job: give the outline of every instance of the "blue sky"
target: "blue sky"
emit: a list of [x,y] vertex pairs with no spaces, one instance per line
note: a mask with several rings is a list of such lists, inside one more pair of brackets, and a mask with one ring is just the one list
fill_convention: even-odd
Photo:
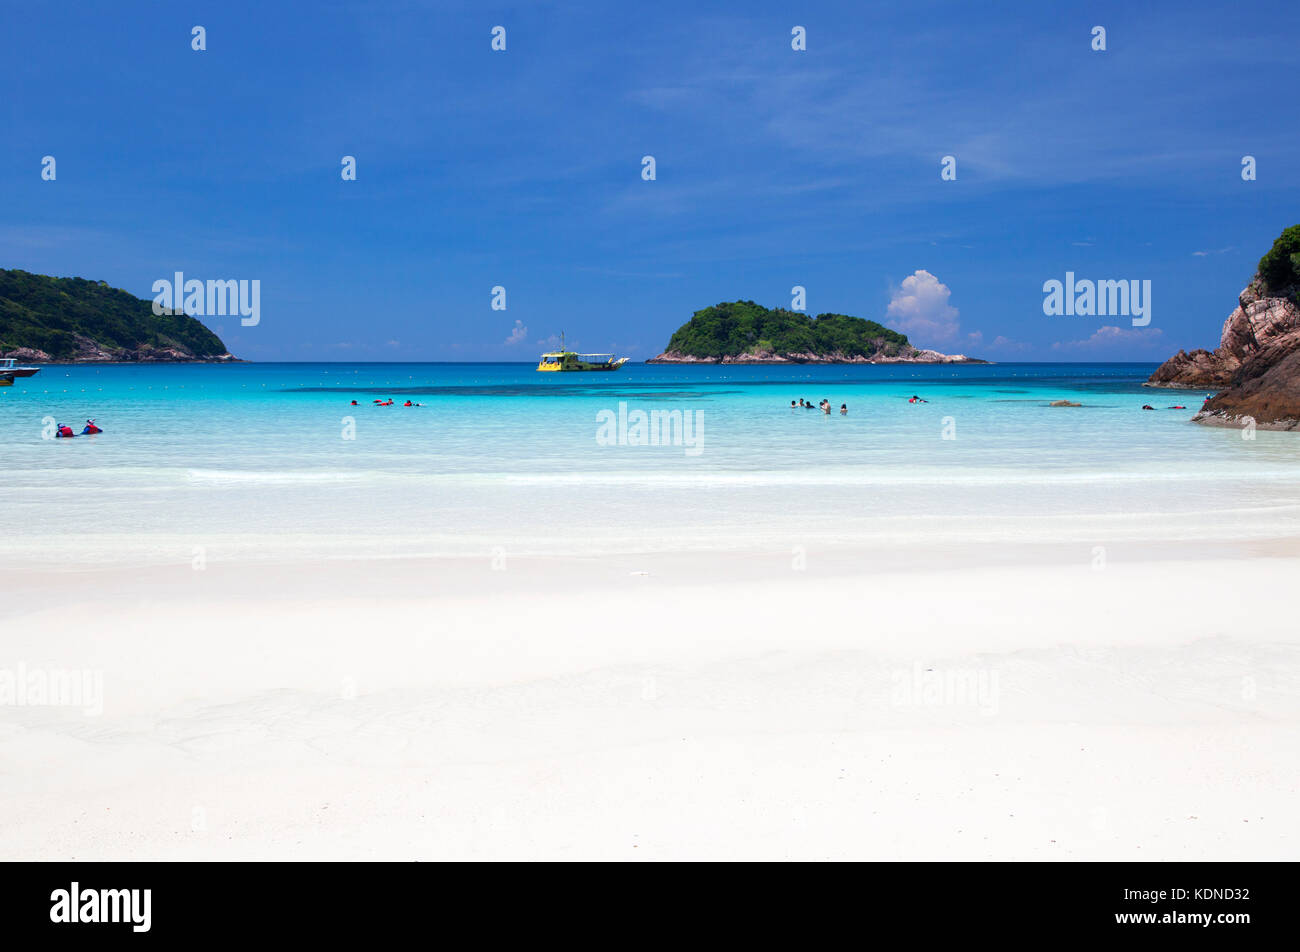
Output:
[[[158,277],[260,279],[261,324],[206,318],[237,355],[260,360],[529,360],[563,329],[577,347],[649,358],[694,310],[737,297],[789,307],[792,286],[806,286],[808,312],[834,311],[899,323],[918,345],[1003,360],[1160,360],[1182,347],[1213,346],[1238,293],[1279,231],[1300,221],[1300,126],[1294,110],[1299,3],[1111,3],[692,3],[89,3],[70,8],[4,1],[0,15],[0,266],[99,279],[147,298]],[[1069,271],[1082,278],[1151,280],[1152,325],[1134,329],[1127,318],[1044,316],[1042,283]],[[921,269],[934,278],[908,309],[906,279]],[[1256,156],[1258,180],[1241,181],[1241,156]],[[357,157],[357,181],[340,179],[341,156]],[[492,26],[506,26],[506,52],[490,50]],[[957,180],[940,180],[942,156],[956,156]],[[807,51],[791,50],[793,26],[807,28]],[[57,180],[41,181],[41,158],[55,156]],[[641,180],[641,157],[655,156],[657,180]],[[1093,26],[1106,27],[1107,51],[1091,50]],[[192,26],[206,28],[207,50],[191,50]],[[506,311],[490,308],[495,285],[506,287]]]

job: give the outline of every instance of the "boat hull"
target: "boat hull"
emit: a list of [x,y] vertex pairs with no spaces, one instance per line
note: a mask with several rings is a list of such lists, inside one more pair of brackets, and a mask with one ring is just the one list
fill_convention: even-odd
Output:
[[610,372],[620,370],[627,358],[619,358],[618,360],[595,364],[572,359],[551,362],[543,361],[538,364],[537,371],[542,372]]

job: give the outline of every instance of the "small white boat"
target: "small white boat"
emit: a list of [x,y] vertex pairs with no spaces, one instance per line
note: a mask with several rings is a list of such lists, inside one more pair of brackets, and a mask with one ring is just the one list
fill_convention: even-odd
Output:
[[40,368],[31,366],[24,366],[18,365],[16,358],[0,358],[0,376],[6,377],[11,380],[17,377],[29,377],[34,375],[39,372]]

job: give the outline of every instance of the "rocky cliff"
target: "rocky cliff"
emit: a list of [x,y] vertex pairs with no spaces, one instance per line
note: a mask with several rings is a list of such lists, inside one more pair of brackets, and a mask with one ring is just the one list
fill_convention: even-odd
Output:
[[1238,305],[1225,320],[1218,349],[1181,351],[1161,365],[1147,382],[1149,386],[1219,390],[1193,418],[1196,422],[1240,427],[1253,420],[1259,428],[1288,430],[1300,428],[1300,225],[1286,229],[1260,264],[1260,269],[1239,296]]
[[1295,287],[1270,293],[1257,274],[1239,296],[1238,305],[1224,323],[1219,347],[1213,351],[1204,350],[1180,351],[1157,369],[1148,382],[1152,386],[1212,389],[1232,386],[1236,374],[1247,364],[1285,339],[1300,334],[1300,309],[1291,298]]

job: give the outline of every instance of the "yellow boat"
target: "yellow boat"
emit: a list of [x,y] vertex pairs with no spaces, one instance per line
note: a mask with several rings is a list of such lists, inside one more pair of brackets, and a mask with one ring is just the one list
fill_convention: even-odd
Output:
[[624,357],[615,359],[612,354],[585,354],[564,350],[542,354],[536,370],[544,372],[601,371],[615,371],[621,368],[628,358]]

